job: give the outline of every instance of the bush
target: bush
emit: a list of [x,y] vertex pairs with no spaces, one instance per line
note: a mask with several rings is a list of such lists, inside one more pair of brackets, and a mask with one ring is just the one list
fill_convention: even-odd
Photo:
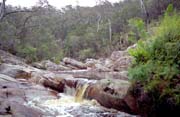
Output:
[[79,56],[80,54],[80,59],[83,60],[85,60],[87,58],[91,58],[95,56],[93,53],[94,53],[92,49],[90,48],[86,49],[84,49],[79,52],[80,53]]
[[146,31],[146,27],[144,21],[140,18],[133,18],[128,21],[130,29],[129,36],[129,41],[133,42],[137,42],[138,40],[142,38],[145,39],[147,37],[148,33]]
[[143,88],[146,92],[150,92],[157,95],[154,98],[155,100],[153,109],[157,107],[163,103],[168,103],[168,100],[171,100],[172,104],[178,106],[180,105],[180,84],[179,86],[180,80],[180,15],[177,13],[173,12],[169,12],[172,10],[168,10],[165,14],[164,18],[162,19],[159,27],[157,27],[155,31],[156,33],[150,36],[148,40],[144,41],[139,41],[137,45],[137,48],[128,52],[135,58],[131,67],[129,70],[129,77],[132,81],[136,82],[140,82],[143,86]]
[[26,46],[18,46],[18,54],[23,57],[26,58],[28,62],[31,62],[36,60],[37,59],[36,55],[37,49],[29,45],[24,45]]

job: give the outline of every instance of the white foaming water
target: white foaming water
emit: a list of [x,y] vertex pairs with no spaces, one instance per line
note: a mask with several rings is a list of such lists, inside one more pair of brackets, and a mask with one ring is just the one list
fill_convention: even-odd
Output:
[[[71,96],[68,96],[62,93],[59,94],[60,98],[58,99],[51,99],[43,101],[43,100],[39,98],[35,98],[33,101],[29,101],[26,105],[28,105],[32,107],[42,111],[42,112],[49,113],[52,115],[50,116],[59,117],[75,117],[75,115],[73,114],[71,114],[71,112],[73,113],[77,111],[77,110],[79,111],[78,113],[82,115],[85,115],[85,114],[86,113],[81,112],[81,109],[82,107],[86,109],[91,109],[96,110],[98,109],[94,109],[98,107],[94,106],[96,103],[94,101],[82,100],[82,102],[77,102],[75,101],[75,97]],[[51,117],[47,115],[46,117]],[[86,116],[88,116],[88,114],[87,113]],[[95,114],[94,112],[93,114]],[[94,115],[93,117],[95,117]]]
[[64,93],[59,93],[58,96],[60,98],[48,98],[50,99],[43,97],[36,97],[32,100],[27,103],[26,105],[37,109],[40,110],[46,114],[42,117],[106,117],[104,116],[113,117],[134,117],[125,113],[114,110],[113,111],[110,109],[106,109],[100,106],[97,101],[93,100],[87,100],[83,99],[84,94],[89,85],[89,83],[93,83],[92,81],[88,81],[88,84],[86,80],[87,79],[82,79],[82,82],[78,83],[76,88],[71,88],[67,86],[65,86],[65,90]]

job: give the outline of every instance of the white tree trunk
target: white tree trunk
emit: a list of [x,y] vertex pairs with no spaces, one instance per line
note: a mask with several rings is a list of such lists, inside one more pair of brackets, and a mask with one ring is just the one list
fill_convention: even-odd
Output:
[[109,38],[110,44],[112,41],[112,30],[111,25],[111,21],[112,20],[108,19],[109,27]]
[[97,33],[99,31],[100,27],[101,15],[98,15],[97,28]]

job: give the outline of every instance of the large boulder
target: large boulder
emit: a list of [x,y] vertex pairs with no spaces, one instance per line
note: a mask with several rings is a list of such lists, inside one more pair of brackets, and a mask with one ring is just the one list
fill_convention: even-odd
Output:
[[69,64],[76,67],[80,69],[86,69],[87,67],[85,64],[74,59],[65,57],[63,60],[63,61],[65,64]]
[[47,89],[39,85],[36,85],[32,84],[26,80],[22,81],[20,79],[20,81],[9,76],[2,74],[0,74],[0,116],[4,116],[4,117],[8,116],[13,117],[41,117],[45,115],[50,116],[51,116],[51,113],[49,112],[45,112],[33,107],[33,104],[31,107],[31,102],[35,100],[36,99],[43,101],[44,100],[51,99],[55,99],[57,98],[57,94],[55,94],[55,92],[49,89]]
[[130,85],[129,81],[119,80],[103,79],[94,84],[90,85],[86,91],[85,96],[85,98],[92,99],[94,99],[98,101],[101,105],[106,107],[109,108],[113,108],[124,112],[133,113],[133,112],[126,102],[125,103],[124,97],[126,96],[128,89]]
[[21,83],[11,77],[1,74],[0,75],[0,115],[7,115],[15,117],[23,117],[21,116],[27,117],[42,116],[42,114],[41,112],[31,108],[24,105],[23,105],[26,101],[25,89],[23,89],[24,86],[20,84]]

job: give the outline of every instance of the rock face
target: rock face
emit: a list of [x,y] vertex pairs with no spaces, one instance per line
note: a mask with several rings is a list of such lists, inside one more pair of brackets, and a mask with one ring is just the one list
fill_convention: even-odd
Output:
[[25,65],[25,60],[21,58],[17,57],[2,50],[0,50],[0,59],[2,63],[8,63],[16,65]]
[[130,107],[128,105],[125,101],[124,97],[125,97],[127,92],[130,85],[131,84],[128,81],[120,80],[118,80],[104,79],[97,82],[98,83],[89,86],[86,92],[86,93],[85,97],[89,99],[94,99],[98,101],[101,105],[109,108],[113,108],[119,110],[130,113],[132,113],[134,114]]
[[0,73],[3,74],[7,75],[14,78],[23,78],[27,79],[31,77],[31,70],[33,69],[30,69],[31,67],[16,65],[15,65],[3,63],[3,64],[0,65]]
[[[29,98],[30,97],[32,97],[32,94],[27,95],[26,93],[29,91],[32,90],[30,86],[20,82],[11,77],[4,75],[0,74],[0,115],[2,115],[7,116],[7,115],[15,117],[39,117],[43,115],[43,112],[38,111],[34,109],[24,105]],[[39,91],[36,87],[36,92],[40,93],[39,92]],[[29,90],[27,91],[27,88]]]
[[56,64],[52,62],[49,60],[45,60],[43,61],[39,62],[41,63],[37,63],[37,62],[32,64],[32,66],[33,66],[40,69],[45,69],[51,71],[60,71],[67,70],[71,70],[71,68],[64,66],[60,64]]

